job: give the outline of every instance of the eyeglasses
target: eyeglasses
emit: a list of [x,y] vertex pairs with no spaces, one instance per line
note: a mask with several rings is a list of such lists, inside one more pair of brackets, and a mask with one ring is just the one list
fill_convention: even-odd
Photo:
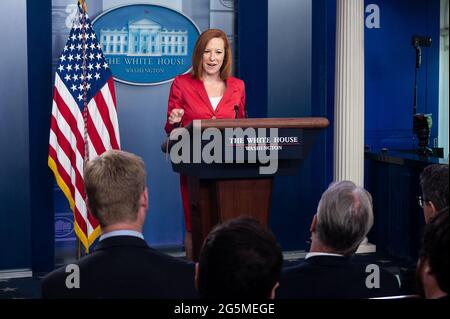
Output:
[[423,208],[426,202],[429,202],[426,200],[421,196],[417,196],[418,205],[422,208]]

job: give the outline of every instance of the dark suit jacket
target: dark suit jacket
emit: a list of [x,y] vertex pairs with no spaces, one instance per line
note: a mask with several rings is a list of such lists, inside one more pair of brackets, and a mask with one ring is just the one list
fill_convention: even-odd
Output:
[[144,240],[130,236],[109,237],[99,242],[93,253],[80,259],[78,263],[80,271],[80,288],[67,289],[65,283],[67,276],[71,274],[65,272],[65,267],[56,270],[45,277],[42,282],[42,297],[47,298],[162,298],[196,298],[196,293],[194,281],[195,267],[193,263],[177,259],[159,252],[149,247]]
[[287,268],[283,270],[280,286],[278,290],[276,296],[281,299],[314,298],[342,299],[343,298],[366,298],[397,295],[400,293],[398,281],[395,276],[380,268],[380,288],[374,288],[370,289],[366,287],[366,278],[374,271],[366,272],[367,265],[354,263],[351,258],[335,256],[314,256],[305,260],[299,265]]
[[[168,101],[167,119],[174,108],[179,108],[184,110],[184,114],[181,123],[181,127],[186,126],[194,120],[208,119],[215,118],[219,119],[236,118],[234,106],[238,106],[238,117],[243,119],[245,104],[245,86],[243,81],[234,77],[229,77],[226,81],[226,90],[215,111],[211,104],[202,80],[194,79],[190,74],[178,75],[172,84]],[[169,133],[174,127],[167,121],[165,127],[166,132]]]

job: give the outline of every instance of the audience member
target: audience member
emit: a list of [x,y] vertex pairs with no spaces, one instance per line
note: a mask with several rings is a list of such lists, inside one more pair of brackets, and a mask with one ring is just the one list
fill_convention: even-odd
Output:
[[[143,160],[138,156],[122,151],[108,151],[87,163],[84,174],[88,205],[93,215],[101,224],[102,234],[94,251],[80,260],[69,268],[63,267],[47,275],[42,282],[42,294],[44,298],[195,298],[196,294],[194,280],[195,268],[194,264],[173,258],[149,247],[144,240],[142,232],[148,208],[148,191],[146,185],[146,172]],[[76,279],[72,276],[80,276]]]
[[422,195],[419,201],[419,203],[423,209],[425,221],[427,223],[440,211],[447,207],[448,209],[449,191],[449,168],[448,164],[434,164],[426,167],[423,171],[420,177],[420,183],[422,191]]
[[424,239],[417,266],[417,281],[419,294],[423,297],[430,299],[444,298],[448,299],[450,262],[449,261],[449,212],[447,207],[444,210],[436,214],[425,227]]
[[282,256],[281,251],[273,234],[255,220],[242,217],[222,223],[210,232],[203,245],[196,271],[196,283],[201,296],[208,299],[216,299],[220,298],[231,299],[273,299],[278,285],[282,264]]
[[357,263],[351,258],[373,225],[372,199],[369,193],[364,189],[349,181],[342,181],[333,184],[324,192],[319,203],[316,215],[314,215],[310,229],[311,233],[311,247],[303,262],[284,270],[278,295],[281,298],[366,298],[393,295],[399,294],[399,284],[395,276],[385,271],[375,264],[369,264]]

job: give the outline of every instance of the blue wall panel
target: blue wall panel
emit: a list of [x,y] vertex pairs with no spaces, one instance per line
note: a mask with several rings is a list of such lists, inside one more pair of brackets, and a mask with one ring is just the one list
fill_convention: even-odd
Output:
[[326,39],[326,58],[327,62],[326,73],[326,113],[330,123],[329,127],[327,129],[327,135],[328,139],[326,145],[327,160],[326,165],[327,181],[333,181],[333,162],[334,142],[333,138],[334,134],[334,96],[335,84],[334,86],[335,78],[335,56],[336,34],[336,0],[325,0],[325,9]]
[[29,99],[28,110],[29,114],[30,164],[30,198],[32,266],[34,272],[44,272],[54,269],[54,221],[52,192],[53,188],[53,177],[47,163],[49,134],[53,87],[52,78],[51,31],[51,0],[36,1],[28,0],[27,5],[28,58],[28,80],[29,86],[28,95]]
[[267,117],[267,109],[268,69],[267,70],[268,48],[267,36],[268,28],[268,0],[259,1],[257,6],[249,1],[239,0],[237,14],[237,30],[239,43],[237,44],[238,75],[246,84],[246,106],[249,117],[256,118]]
[[[268,56],[268,117],[292,117],[311,116],[311,35],[312,31],[311,16],[311,1],[287,1],[280,3],[276,1],[269,1]],[[306,248],[307,231],[314,211],[313,204],[309,200],[312,196],[312,188],[304,184],[309,184],[312,167],[309,155],[302,164],[301,170],[297,175],[279,177],[275,179],[272,195],[272,204],[270,224],[284,250],[302,249]]]
[[[239,1],[238,13],[239,61],[239,75],[246,83],[249,113],[251,117],[287,117],[326,116],[326,32],[324,20],[325,10],[325,1],[293,1],[289,0],[277,1],[269,1],[256,4],[245,1]],[[284,250],[307,249],[309,236],[309,226],[320,196],[327,183],[326,160],[327,162],[325,130],[318,139],[295,176],[280,176],[275,179],[273,192],[270,225]]]
[[54,261],[54,247],[53,211],[51,203],[51,178],[47,165],[48,139],[52,86],[51,79],[51,21],[50,0],[43,1],[1,1],[1,12],[7,12],[2,19],[2,43],[9,50],[1,52],[1,89],[2,103],[0,107],[0,126],[2,130],[0,145],[3,150],[8,150],[0,157],[0,241],[2,245],[0,252],[0,269],[30,268],[36,272],[52,270]]
[[0,146],[1,152],[0,165],[0,269],[31,268],[30,229],[30,194],[29,183],[30,179],[29,162],[28,111],[27,49],[26,12],[26,0],[7,0],[0,2],[0,10],[3,14],[0,20],[0,27],[2,31],[0,38],[2,48],[0,52]]
[[365,117],[366,143],[372,147],[405,148],[413,149],[412,128],[414,76],[415,64],[415,51],[411,44],[411,38],[414,34],[431,36],[433,40],[432,48],[423,48],[422,65],[419,70],[418,85],[418,113],[432,113],[434,124],[432,131],[432,138],[437,137],[438,109],[439,51],[439,0],[380,0],[374,1],[366,0],[366,4],[377,4],[380,9],[380,28],[365,29],[365,102],[366,112]]

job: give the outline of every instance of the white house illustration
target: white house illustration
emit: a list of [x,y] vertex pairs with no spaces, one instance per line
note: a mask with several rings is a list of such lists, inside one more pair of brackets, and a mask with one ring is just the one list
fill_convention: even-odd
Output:
[[185,56],[188,52],[188,34],[187,30],[168,30],[164,28],[159,24],[151,20],[145,18],[138,21],[128,21],[128,28],[116,29],[100,29],[100,41],[104,54],[117,55],[140,56]]

